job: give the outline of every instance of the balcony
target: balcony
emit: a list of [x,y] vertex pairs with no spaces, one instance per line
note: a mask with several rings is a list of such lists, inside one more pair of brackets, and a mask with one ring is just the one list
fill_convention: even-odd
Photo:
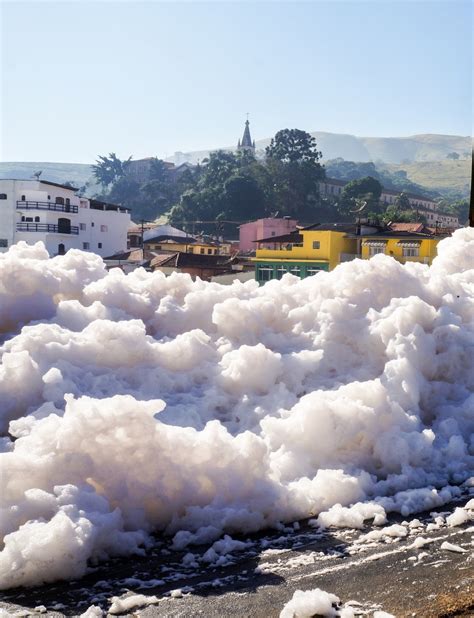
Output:
[[47,210],[60,212],[64,212],[76,214],[78,213],[78,206],[72,205],[49,202],[27,201],[16,201],[17,209],[22,210]]
[[52,233],[59,234],[68,234],[79,235],[79,226],[61,225],[43,223],[23,222],[18,222],[16,226],[17,231],[24,232]]

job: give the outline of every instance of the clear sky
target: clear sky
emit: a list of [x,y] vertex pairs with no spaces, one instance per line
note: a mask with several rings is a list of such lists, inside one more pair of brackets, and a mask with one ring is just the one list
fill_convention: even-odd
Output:
[[241,135],[246,112],[250,112],[251,129],[254,139],[269,137],[282,127],[370,136],[403,136],[418,133],[471,134],[472,112],[472,8],[470,0],[402,0],[281,2],[182,2],[98,1],[24,2],[2,2],[2,60],[1,157],[3,161],[41,161],[92,162],[97,155],[115,151],[120,157],[166,156],[176,152],[234,145]]

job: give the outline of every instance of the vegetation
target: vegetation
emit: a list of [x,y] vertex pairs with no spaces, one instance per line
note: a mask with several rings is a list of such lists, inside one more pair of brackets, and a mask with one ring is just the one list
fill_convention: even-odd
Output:
[[360,213],[371,218],[376,218],[383,212],[380,200],[382,189],[381,183],[376,179],[370,176],[354,180],[350,182],[345,186],[338,204],[338,209],[342,218],[346,220],[353,220],[354,216]]
[[[94,177],[102,188],[100,198],[131,208],[134,220],[154,220],[165,215],[171,223],[190,232],[218,233],[230,237],[237,237],[239,223],[263,217],[290,216],[297,219],[301,224],[334,221],[352,221],[358,215],[388,221],[415,221],[418,217],[411,207],[406,192],[421,194],[431,198],[441,197],[434,192],[428,192],[421,186],[410,179],[407,170],[382,168],[371,162],[358,163],[337,158],[321,165],[322,153],[318,150],[315,138],[307,132],[296,129],[285,129],[278,132],[271,140],[262,157],[257,158],[250,152],[214,151],[198,165],[179,171],[158,158],[152,161],[146,182],[138,184],[128,170],[131,157],[122,162],[114,153],[99,157],[93,168]],[[318,184],[327,176],[349,181],[339,197],[320,197]],[[447,199],[439,203],[442,209],[458,215],[462,223],[467,217],[467,201]],[[382,188],[403,191],[394,205],[388,206],[380,201]],[[456,161],[449,161],[451,165],[461,165]]]
[[427,197],[436,197],[436,192],[430,191],[409,179],[405,170],[401,169],[392,172],[388,170],[375,165],[373,162],[354,162],[339,158],[328,161],[325,166],[327,176],[333,178],[350,181],[364,177],[370,176],[378,180],[385,189],[415,193],[424,195]]

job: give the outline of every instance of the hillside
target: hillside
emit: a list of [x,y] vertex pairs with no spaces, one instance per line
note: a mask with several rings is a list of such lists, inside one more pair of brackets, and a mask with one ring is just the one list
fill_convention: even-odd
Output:
[[[471,137],[426,134],[402,138],[371,138],[323,132],[314,132],[318,147],[323,153],[323,163],[339,158],[349,161],[361,162],[373,161],[378,169],[392,173],[406,171],[409,180],[431,191],[435,191],[447,196],[467,196],[469,191],[471,158],[465,158],[458,161],[447,160],[446,155],[451,152],[458,152],[462,157],[471,151]],[[92,182],[92,170],[89,164],[81,164],[46,162],[0,162],[0,178],[30,178],[35,171],[43,170],[43,178],[56,182],[70,181],[79,187],[91,182],[87,190],[88,195],[98,191],[98,187]],[[195,163],[209,155],[209,149],[186,153],[180,152],[167,159],[181,164],[185,160]],[[256,142],[257,151],[263,154],[263,150],[271,141],[267,138]]]
[[404,170],[407,174],[409,180],[430,190],[438,192],[449,197],[457,195],[464,197],[469,196],[471,177],[471,160],[453,161],[447,160],[443,161],[421,162],[406,164],[386,164],[378,165],[377,167],[393,173]]
[[91,165],[84,164],[49,162],[0,162],[0,178],[30,179],[35,172],[42,170],[42,178],[46,179],[53,182],[63,183],[69,181],[77,187],[81,187],[87,182],[92,182],[92,170]]
[[[423,134],[406,137],[360,137],[348,134],[340,134],[316,131],[311,133],[315,138],[325,160],[340,158],[353,161],[381,161],[392,164],[408,163],[426,161],[445,161],[447,153],[456,152],[462,157],[468,156],[471,151],[471,137],[430,134]],[[184,153],[180,152],[168,159],[178,163],[185,161],[196,163],[209,155],[209,149]],[[271,137],[255,141],[257,151],[262,151],[269,145]],[[230,146],[225,150],[232,150],[236,146]]]

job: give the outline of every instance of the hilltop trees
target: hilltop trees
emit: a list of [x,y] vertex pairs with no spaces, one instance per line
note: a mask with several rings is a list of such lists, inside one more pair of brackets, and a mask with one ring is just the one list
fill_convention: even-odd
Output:
[[319,162],[322,155],[317,149],[316,140],[309,133],[296,129],[285,129],[277,133],[266,150],[266,164],[274,183],[274,201],[276,209],[281,215],[288,215],[296,217],[304,221],[314,220],[318,215],[318,211],[321,207],[321,202],[319,194],[319,183],[325,176],[325,170]]
[[353,218],[355,212],[363,212],[365,216],[369,215],[376,216],[380,213],[380,199],[382,191],[382,186],[378,180],[369,176],[349,182],[344,188],[339,204],[339,210],[342,216],[347,219]]
[[118,180],[124,177],[128,166],[132,158],[131,155],[127,160],[121,161],[112,151],[108,157],[104,156],[99,156],[95,165],[92,165],[93,175],[97,182],[105,188],[108,187]]

